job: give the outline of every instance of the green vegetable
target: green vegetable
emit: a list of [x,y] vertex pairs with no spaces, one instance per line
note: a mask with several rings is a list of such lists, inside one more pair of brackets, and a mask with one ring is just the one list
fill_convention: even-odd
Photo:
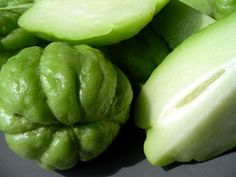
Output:
[[236,111],[235,107],[236,103],[236,84],[235,80],[236,70],[236,12],[234,14],[216,22],[198,33],[193,35],[187,39],[172,52],[153,73],[142,89],[137,101],[135,115],[137,125],[147,130],[147,138],[145,142],[144,148],[146,156],[152,164],[161,166],[166,165],[175,161],[185,162],[193,160],[203,161],[214,157],[236,146],[236,124],[235,117]]
[[215,0],[178,0],[180,1],[197,10],[205,14],[213,17],[214,8],[215,2]]
[[214,15],[216,19],[219,19],[231,14],[234,12],[236,12],[236,0],[215,0],[215,6]]
[[10,57],[14,55],[14,52],[3,52],[1,53],[0,54],[0,68],[5,64]]
[[33,159],[37,160],[40,165],[48,169],[67,169],[73,167],[79,160],[86,161],[96,157],[106,149],[119,132],[119,127],[128,119],[129,108],[132,97],[132,91],[129,83],[126,77],[114,66],[107,60],[101,52],[86,45],[80,45],[72,47],[65,43],[59,42],[49,44],[44,50],[39,47],[32,47],[24,49],[16,55],[10,58],[7,63],[3,66],[0,72],[0,128],[6,135],[6,140],[9,146],[15,153],[24,158]]
[[36,45],[40,43],[40,39],[39,39],[30,33],[21,28],[17,28],[5,37],[2,38],[0,42],[1,42],[2,48],[2,50],[11,50],[9,51],[19,50],[26,47],[31,46],[32,46]]
[[146,24],[150,22],[153,17],[169,0],[147,0],[143,1],[137,0],[128,0],[124,1],[116,0],[69,0],[41,0],[35,2],[33,6],[22,15],[19,20],[20,26],[29,31],[49,40],[60,40],[69,42],[74,44],[83,43],[94,45],[102,45],[116,43],[122,40],[130,38],[140,31]]
[[0,3],[0,7],[8,8],[12,8],[18,6],[26,6],[26,4],[30,4],[34,2],[34,0],[1,0]]
[[[26,3],[26,1],[1,1],[0,4],[0,52],[7,51],[13,51],[22,49],[26,47],[36,45],[40,43],[40,40],[32,34],[21,28],[19,28],[18,24],[17,24],[19,16],[23,13],[18,11],[19,7],[17,9],[15,5],[19,5],[21,8],[23,2]],[[24,6],[25,11],[26,7]]]
[[[214,19],[188,6],[181,2],[177,1],[171,1],[168,5],[163,8],[161,12],[157,14],[152,23],[154,27],[158,32],[165,40],[169,44],[170,48],[174,49],[176,47],[183,41],[194,33],[204,28],[210,24],[214,23],[215,21]],[[174,21],[173,19],[174,16]]]
[[1,0],[0,3],[0,10],[9,10],[20,13],[24,12],[26,10],[33,4],[34,0]]
[[152,72],[162,61],[169,52],[170,50],[157,33],[153,30],[151,26],[149,26],[142,30],[139,34],[132,38],[122,42],[114,45],[108,46],[106,51],[109,55],[113,62],[123,70],[131,80],[143,84],[148,79]]
[[18,27],[17,22],[20,15],[21,14],[11,11],[0,10],[0,37],[8,35],[9,33]]

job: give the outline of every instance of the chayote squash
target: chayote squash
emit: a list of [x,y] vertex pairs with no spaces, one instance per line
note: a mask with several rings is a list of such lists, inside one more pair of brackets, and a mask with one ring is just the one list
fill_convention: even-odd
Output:
[[9,146],[15,153],[24,158],[37,160],[42,167],[49,169],[67,169],[73,167],[79,160],[86,161],[96,157],[108,147],[119,132],[120,127],[128,118],[130,104],[132,99],[132,90],[129,82],[122,72],[108,61],[101,52],[86,45],[71,46],[62,42],[55,42],[50,44],[44,49],[37,47],[33,47],[25,48],[16,55],[10,58],[0,71],[0,130],[5,132],[6,140]]
[[131,81],[132,81],[143,85],[150,76],[152,72],[162,61],[167,55],[170,51],[167,45],[155,31],[150,24],[141,31],[137,35],[132,38],[113,45],[107,46],[105,51],[110,57],[113,63],[120,67]]
[[21,14],[12,11],[0,10],[0,36],[2,37],[7,35],[11,32],[18,27],[17,21],[20,15]]
[[31,7],[35,0],[1,0],[0,3],[0,10],[10,10],[15,12],[22,13],[30,7]]
[[167,4],[155,17],[152,22],[152,24],[156,30],[165,40],[171,49],[175,48],[182,42],[187,38],[193,34],[203,29],[209,25],[215,22],[215,20],[209,16],[204,14],[185,4],[179,1],[174,0]]
[[234,12],[236,12],[236,0],[215,0],[215,2],[214,15],[216,19],[220,19],[233,13]]
[[92,45],[100,46],[108,44],[116,43],[129,38],[136,34],[151,21],[153,17],[160,9],[166,5],[169,0],[115,0],[41,0],[36,2],[19,18],[19,26],[48,40],[55,41],[66,41],[75,44],[84,44],[84,43]]
[[0,1],[0,52],[7,51],[13,51],[22,49],[29,46],[38,45],[42,40],[39,39],[32,34],[18,26],[18,20],[21,14],[31,6],[33,2],[33,0],[13,0],[7,1],[3,0],[5,1]]
[[186,162],[193,160],[200,161],[204,161],[212,158],[236,146],[236,123],[235,119],[236,111],[235,107],[236,103],[236,42],[236,12],[218,21],[188,38],[169,54],[161,64],[157,67],[143,87],[137,100],[135,111],[136,124],[140,127],[146,129],[147,137],[144,146],[144,152],[151,163],[158,166],[165,166],[175,161]]
[[9,58],[15,54],[15,52],[0,52],[0,68],[6,63]]
[[[213,13],[214,9],[215,0],[178,0],[193,8],[199,11],[199,12],[203,12],[202,13],[210,16],[213,17]],[[177,0],[172,0],[175,1],[179,1]]]

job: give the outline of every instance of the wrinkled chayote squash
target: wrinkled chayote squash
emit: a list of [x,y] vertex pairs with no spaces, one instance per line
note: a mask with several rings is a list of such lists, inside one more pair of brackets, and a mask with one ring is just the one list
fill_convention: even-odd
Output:
[[20,26],[29,31],[49,40],[57,40],[66,41],[75,44],[84,43],[92,45],[99,45],[99,46],[118,42],[131,37],[138,33],[146,24],[150,22],[153,17],[162,7],[166,5],[169,0],[102,0],[41,0],[35,2],[33,6],[29,9],[20,17],[19,22]]
[[6,140],[9,146],[15,153],[24,158],[33,159],[37,160],[42,167],[49,169],[67,169],[73,167],[79,160],[86,161],[96,157],[106,149],[118,133],[121,125],[127,120],[132,96],[132,91],[128,80],[119,70],[107,60],[101,52],[86,45],[80,45],[72,47],[65,43],[59,42],[53,42],[44,49],[37,47],[33,47],[25,48],[16,55],[10,58],[0,71],[0,130],[5,131]]

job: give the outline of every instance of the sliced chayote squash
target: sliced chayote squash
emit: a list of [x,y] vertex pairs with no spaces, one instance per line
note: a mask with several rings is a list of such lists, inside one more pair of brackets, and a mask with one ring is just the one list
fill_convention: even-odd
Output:
[[172,52],[167,57],[162,63],[153,73],[142,89],[136,104],[135,116],[137,125],[147,130],[147,137],[144,147],[145,154],[152,164],[161,166],[166,165],[175,161],[185,162],[193,160],[203,161],[214,157],[236,146],[236,111],[235,107],[236,103],[236,32],[236,13],[216,22],[198,33],[193,35],[187,39]]
[[169,0],[124,0],[83,0],[41,0],[35,2],[33,6],[22,15],[19,21],[20,26],[27,30],[47,39],[52,40],[61,40],[73,43],[85,43],[93,45],[101,45],[115,43],[133,36],[141,30],[168,1]]

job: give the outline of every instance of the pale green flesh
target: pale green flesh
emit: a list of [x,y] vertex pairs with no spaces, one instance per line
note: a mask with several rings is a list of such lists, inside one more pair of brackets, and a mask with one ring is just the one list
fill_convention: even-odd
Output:
[[236,72],[236,12],[234,14],[209,26],[205,29],[189,38],[176,48],[153,73],[150,78],[144,86],[138,98],[135,112],[136,124],[141,127],[147,129],[147,139],[145,143],[145,153],[150,162],[156,165],[166,165],[174,161],[178,161],[185,162],[194,159],[200,161],[209,159],[235,146],[236,144],[236,120],[235,122],[236,88],[235,78]]
[[63,40],[74,43],[83,43],[83,42],[95,45],[99,45],[117,42],[130,37],[134,35],[144,27],[152,18],[169,0],[146,0],[145,3],[141,0],[128,0],[124,1],[118,0],[75,0],[42,0],[36,2],[34,6],[27,11],[19,20],[19,25],[28,30],[44,37],[51,39]]
[[165,40],[172,49],[176,48],[179,44],[192,34],[197,32],[202,29],[215,22],[216,21],[212,18],[196,10],[181,2],[177,1],[171,1],[168,5],[163,8],[161,12],[158,13],[152,23],[154,27]]

